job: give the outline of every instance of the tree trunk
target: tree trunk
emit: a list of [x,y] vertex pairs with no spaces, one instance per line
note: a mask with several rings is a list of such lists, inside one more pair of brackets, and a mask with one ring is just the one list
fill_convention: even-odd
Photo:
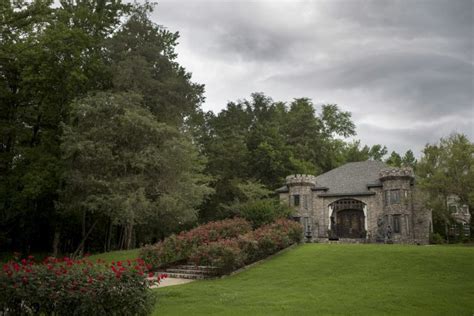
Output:
[[85,235],[78,247],[75,251],[72,256],[73,258],[77,257],[78,254],[82,253],[81,250],[81,248],[83,252],[84,246],[84,244],[86,240],[90,234],[97,224],[98,222],[98,220],[96,220],[88,231]]
[[82,224],[82,235],[81,233],[82,240],[80,244],[80,248],[78,248],[79,252],[79,254],[83,254],[84,252],[84,248],[86,236],[86,210],[83,211]]
[[53,247],[53,257],[57,257],[59,252],[60,233],[60,232],[56,227],[56,229],[54,235],[52,249]]
[[123,250],[124,233],[124,228],[122,225],[119,230],[118,248],[118,249]]
[[133,224],[130,223],[125,226],[125,231],[124,246],[126,250],[130,249],[131,243],[132,245],[133,229]]
[[106,252],[110,251],[111,249],[111,243],[113,231],[113,222],[110,218],[109,221],[109,225],[107,238],[106,245]]

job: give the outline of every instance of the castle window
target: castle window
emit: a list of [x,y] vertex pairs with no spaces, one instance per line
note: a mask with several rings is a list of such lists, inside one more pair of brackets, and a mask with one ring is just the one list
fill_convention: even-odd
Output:
[[293,205],[295,206],[299,206],[300,204],[300,195],[293,195],[293,203],[294,201]]
[[409,219],[408,215],[405,215],[405,224],[406,234],[409,234],[410,233],[409,224]]
[[390,204],[399,204],[400,202],[400,190],[390,190]]
[[400,215],[393,215],[393,232],[396,233],[400,233]]
[[407,205],[409,204],[409,197],[408,190],[403,190],[403,196],[404,204]]
[[387,206],[388,206],[389,203],[390,191],[386,190],[385,192],[384,190],[384,205]]

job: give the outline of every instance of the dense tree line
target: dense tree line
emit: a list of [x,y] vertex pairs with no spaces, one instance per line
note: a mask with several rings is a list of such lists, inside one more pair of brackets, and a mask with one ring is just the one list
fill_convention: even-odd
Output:
[[[272,209],[272,191],[282,184],[285,176],[294,173],[320,174],[347,162],[369,160],[383,160],[394,166],[411,166],[420,170],[423,186],[433,195],[439,190],[429,183],[432,172],[441,178],[445,168],[468,179],[461,183],[466,191],[459,194],[472,205],[472,154],[461,156],[469,161],[470,167],[449,162],[438,163],[436,171],[430,169],[432,160],[450,161],[443,144],[427,146],[423,158],[417,162],[411,150],[402,156],[393,151],[387,158],[387,147],[380,145],[362,146],[360,142],[343,140],[355,136],[355,126],[349,113],[332,104],[316,107],[308,98],[299,98],[289,103],[275,101],[262,93],[255,93],[247,100],[231,102],[218,114],[203,112],[200,107],[204,99],[204,86],[193,82],[190,74],[177,62],[175,49],[179,35],[167,30],[148,19],[153,5],[124,4],[119,0],[61,0],[58,7],[50,0],[11,0],[0,3],[0,250],[78,252],[129,248],[159,239],[196,223],[233,216],[241,210]],[[463,144],[472,150],[472,142],[459,136]],[[460,184],[453,182],[446,190]]]
[[31,249],[65,251],[81,250],[87,238],[90,248],[107,250],[113,247],[127,248],[149,238],[159,238],[182,226],[197,221],[197,207],[205,196],[213,191],[206,185],[208,178],[202,173],[205,161],[186,131],[186,121],[199,107],[203,99],[203,86],[192,82],[191,75],[175,61],[178,34],[170,32],[150,21],[151,5],[129,5],[117,0],[61,0],[59,7],[47,0],[1,2],[0,45],[0,96],[1,100],[0,193],[0,247],[27,251]]

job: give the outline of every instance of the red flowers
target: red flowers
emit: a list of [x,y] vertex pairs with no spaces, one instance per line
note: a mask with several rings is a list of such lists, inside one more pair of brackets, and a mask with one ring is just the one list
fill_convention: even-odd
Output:
[[[21,259],[19,262],[11,261],[3,265],[0,273],[0,284],[5,283],[5,278],[14,279],[14,281],[7,281],[18,286],[29,284],[41,284],[39,286],[49,287],[64,286],[64,288],[72,291],[77,290],[80,285],[86,289],[95,283],[108,282],[113,278],[120,281],[126,274],[128,282],[133,279],[141,280],[140,282],[147,281],[143,277],[147,271],[149,277],[155,276],[153,272],[149,272],[151,265],[146,264],[143,259],[127,260],[126,262],[118,261],[111,264],[106,264],[102,259],[95,263],[87,259],[78,260],[74,260],[68,257],[58,258],[48,257],[44,259],[42,263],[34,263],[32,255],[25,259]],[[160,281],[158,277],[154,282]],[[36,280],[34,283],[29,280]]]
[[[0,270],[0,305],[8,310],[16,311],[20,301],[25,310],[40,310],[47,314],[67,315],[70,310],[78,310],[89,303],[91,310],[96,310],[97,306],[103,310],[110,310],[112,315],[123,314],[123,311],[131,311],[130,306],[140,305],[150,296],[147,292],[150,285],[159,283],[159,278],[146,279],[144,272],[147,276],[156,274],[148,271],[143,260],[132,260],[125,262],[117,262],[112,265],[105,263],[95,263],[87,259],[75,260],[68,258],[47,258],[41,262],[34,263],[31,258],[3,263]],[[101,306],[101,304],[110,304],[110,306]],[[66,308],[61,311],[57,308]]]

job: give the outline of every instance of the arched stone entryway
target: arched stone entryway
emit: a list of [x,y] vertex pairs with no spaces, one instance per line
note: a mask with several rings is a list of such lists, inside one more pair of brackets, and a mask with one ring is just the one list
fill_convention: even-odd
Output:
[[367,229],[367,220],[366,207],[365,203],[355,199],[349,199],[341,199],[334,202],[329,205],[330,223],[330,238],[365,238]]

